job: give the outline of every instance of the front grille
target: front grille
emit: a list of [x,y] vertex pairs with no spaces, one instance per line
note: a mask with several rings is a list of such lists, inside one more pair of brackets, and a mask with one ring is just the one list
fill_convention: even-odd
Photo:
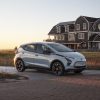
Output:
[[79,65],[79,67],[82,66],[86,66],[86,62],[84,61],[80,61],[76,62],[74,66],[78,67]]
[[85,69],[87,67],[85,66],[74,66],[75,68],[79,69],[82,68],[80,69]]

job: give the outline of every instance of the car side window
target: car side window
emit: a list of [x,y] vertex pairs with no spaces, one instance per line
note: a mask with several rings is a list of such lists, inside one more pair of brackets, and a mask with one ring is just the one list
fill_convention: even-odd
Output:
[[42,54],[43,54],[43,51],[42,44],[37,44],[37,47],[36,52]]
[[30,44],[26,45],[22,48],[25,50],[31,52],[36,52],[36,45],[34,44]]
[[43,51],[47,51],[47,50],[51,51],[47,46],[43,45],[42,44]]
[[47,50],[51,51],[50,48],[49,48],[46,46],[41,44],[37,44],[37,48],[36,52],[41,54],[45,53],[43,52]]

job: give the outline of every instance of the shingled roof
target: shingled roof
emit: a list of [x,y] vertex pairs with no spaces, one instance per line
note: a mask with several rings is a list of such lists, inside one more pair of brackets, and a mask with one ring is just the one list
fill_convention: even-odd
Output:
[[75,24],[75,21],[69,21],[67,22],[63,22],[56,24],[59,25],[66,25]]
[[[62,22],[57,24],[52,28],[48,34],[48,35],[57,34],[55,33],[60,34],[56,32],[57,30],[56,31],[56,26],[67,26],[68,25],[73,26],[74,25],[76,21],[69,21],[67,22]],[[89,29],[90,29],[94,28],[92,27],[95,22],[99,19],[100,19],[100,18],[97,18],[85,16],[81,16],[79,17],[84,17],[89,23],[89,27],[90,25]]]
[[56,26],[54,26],[50,31],[48,34],[49,35],[55,34],[56,32]]
[[86,21],[93,22],[94,22],[100,18],[89,17],[85,16],[82,17],[84,17],[88,20]]
[[[64,25],[64,26],[68,25],[72,25],[75,24],[75,21],[70,21],[66,22],[63,22],[59,23],[53,27],[49,33],[47,34],[49,35],[56,34],[56,26],[60,26]],[[58,32],[57,34],[59,34]]]

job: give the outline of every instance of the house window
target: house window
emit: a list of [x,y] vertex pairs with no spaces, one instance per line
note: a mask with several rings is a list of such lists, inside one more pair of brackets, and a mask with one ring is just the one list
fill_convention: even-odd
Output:
[[85,31],[86,27],[86,23],[83,23],[83,28]]
[[67,30],[69,33],[69,25],[67,25]]
[[61,35],[61,40],[64,40],[65,39],[64,35]]
[[65,27],[65,32],[69,32],[69,25],[68,25],[66,26]]
[[68,41],[75,41],[75,37],[74,33],[70,33],[69,35],[68,33]]
[[53,40],[56,38],[54,36],[50,36],[50,39]]
[[65,26],[65,32],[67,32],[67,26]]
[[59,33],[65,33],[65,26],[63,24],[60,29],[61,29],[61,32]]
[[56,26],[57,33],[61,33],[61,27],[60,26]]
[[100,31],[100,24],[98,24],[98,28]]
[[61,35],[57,36],[59,37],[58,40],[61,40]]
[[80,24],[77,24],[76,26],[76,30],[80,30]]
[[84,39],[84,33],[79,33],[78,35],[78,39]]
[[64,40],[65,39],[64,35],[55,35],[55,40]]
[[58,36],[56,34],[55,36],[55,40],[58,40]]

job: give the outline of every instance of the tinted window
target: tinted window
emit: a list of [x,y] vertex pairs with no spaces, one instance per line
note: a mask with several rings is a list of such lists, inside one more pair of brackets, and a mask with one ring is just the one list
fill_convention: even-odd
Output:
[[52,47],[54,49],[59,52],[72,52],[73,50],[61,44],[58,44],[54,43],[56,44],[50,43],[52,44],[49,43],[48,45]]
[[37,48],[36,52],[39,53],[45,53],[43,52],[48,50],[52,52],[53,51],[49,50],[51,49],[46,46],[41,44],[37,44]]
[[36,50],[36,45],[34,44],[30,44],[23,46],[23,49],[30,52],[35,52]]
[[43,53],[43,51],[42,44],[37,44],[37,47],[36,52],[39,53]]

